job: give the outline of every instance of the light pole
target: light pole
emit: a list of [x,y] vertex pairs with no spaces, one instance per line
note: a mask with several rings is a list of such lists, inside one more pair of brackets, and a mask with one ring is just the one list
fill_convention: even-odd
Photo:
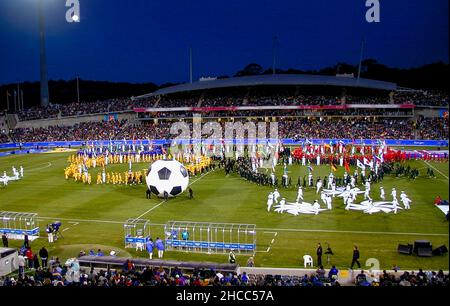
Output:
[[276,48],[277,36],[274,36],[273,39],[273,57],[272,74],[275,75],[276,67],[275,68],[276,64]]
[[46,58],[45,43],[45,23],[43,9],[42,5],[43,0],[38,0],[39,24],[40,48],[40,105],[43,107],[48,106],[49,102],[49,91],[48,87],[47,68]]
[[77,90],[77,102],[80,103],[79,87],[79,77],[78,74],[76,78]]

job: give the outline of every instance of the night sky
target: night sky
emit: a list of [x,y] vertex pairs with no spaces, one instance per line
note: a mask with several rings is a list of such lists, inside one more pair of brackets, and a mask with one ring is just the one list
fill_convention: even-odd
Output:
[[[344,0],[340,1],[322,0],[208,0],[80,0],[81,10],[81,23],[67,23],[65,19],[65,0],[44,0],[45,4],[48,74],[49,79],[72,79],[77,75],[84,79],[135,82],[183,82],[189,79],[189,46],[193,48],[194,79],[204,76],[232,75],[249,63],[256,62],[269,69],[272,64],[272,38],[276,35],[278,39],[277,68],[319,69],[343,61],[353,64],[358,63],[361,37],[366,41],[365,58],[375,58],[380,62],[392,67],[413,67],[442,60],[448,62],[449,47],[448,0],[381,0],[381,23],[367,23],[365,19],[365,0]],[[39,79],[39,47],[37,5],[37,0],[0,0],[0,84],[22,81],[35,81]]]

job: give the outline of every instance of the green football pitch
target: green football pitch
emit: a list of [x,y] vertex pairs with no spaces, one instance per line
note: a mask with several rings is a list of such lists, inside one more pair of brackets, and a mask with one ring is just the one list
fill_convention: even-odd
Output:
[[[23,166],[25,174],[23,180],[11,182],[5,187],[0,189],[0,210],[38,213],[42,237],[32,242],[32,249],[36,252],[44,244],[52,255],[64,259],[76,256],[79,251],[100,248],[106,253],[114,249],[121,256],[147,257],[147,253],[124,248],[124,237],[123,224],[126,219],[139,217],[150,220],[152,237],[163,236],[163,224],[170,220],[257,224],[257,252],[255,256],[255,266],[272,267],[303,267],[302,255],[309,254],[315,258],[315,249],[319,241],[325,248],[328,242],[334,252],[329,265],[324,258],[325,268],[333,264],[340,268],[350,268],[353,244],[359,246],[363,267],[367,259],[374,258],[379,261],[381,269],[390,269],[394,264],[403,269],[448,269],[448,254],[429,258],[397,254],[397,244],[412,243],[416,240],[428,240],[436,247],[449,242],[448,224],[443,213],[432,203],[438,194],[444,199],[449,199],[448,163],[409,161],[410,166],[419,169],[420,175],[415,181],[386,175],[382,182],[372,186],[371,198],[379,200],[379,186],[384,186],[388,200],[392,186],[405,191],[412,201],[411,210],[402,210],[397,214],[365,214],[360,211],[344,211],[342,199],[336,198],[333,202],[333,210],[323,212],[318,215],[302,215],[296,216],[267,211],[266,200],[271,188],[257,185],[244,180],[234,173],[228,176],[220,169],[189,179],[195,198],[190,200],[185,193],[164,203],[155,197],[149,200],[145,198],[146,186],[104,185],[86,185],[65,179],[63,170],[67,165],[67,158],[71,153],[53,153],[10,156],[0,158],[0,173],[6,170],[10,174],[12,166]],[[168,251],[163,258],[188,261],[227,262],[227,255],[202,254]],[[62,221],[63,238],[48,246],[45,231],[46,224],[56,220]],[[292,164],[288,170],[294,184],[307,173],[307,168]],[[280,190],[281,196],[293,202],[296,197],[296,187]],[[314,177],[329,175],[330,167],[325,165],[320,167],[314,166]],[[307,189],[304,195],[305,201],[312,203],[318,197],[313,189]],[[109,165],[108,171],[127,171],[128,165]],[[426,167],[435,167],[436,178],[427,178]],[[133,164],[134,171],[149,167],[148,163]],[[244,266],[248,256],[238,255],[236,260]],[[20,247],[22,241],[10,241],[10,246]],[[95,184],[97,170],[90,169]],[[339,167],[336,175],[342,175],[344,170]],[[283,170],[280,166],[277,170],[280,177]],[[363,199],[360,194],[357,201]]]

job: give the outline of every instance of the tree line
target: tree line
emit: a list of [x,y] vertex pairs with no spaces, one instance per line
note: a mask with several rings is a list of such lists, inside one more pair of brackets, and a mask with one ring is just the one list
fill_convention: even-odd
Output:
[[[371,79],[397,83],[399,86],[417,89],[427,89],[447,91],[447,78],[449,74],[449,64],[442,62],[438,62],[414,68],[392,68],[378,62],[374,59],[365,59],[361,65],[361,77]],[[149,93],[168,86],[176,85],[176,83],[167,83],[159,85],[151,82],[143,83],[109,82],[79,79],[80,101],[93,101],[135,96]],[[70,80],[49,80],[50,102],[64,104],[77,101],[77,88],[76,79]],[[357,75],[359,66],[341,62],[333,66],[315,70],[304,70],[292,68],[286,69],[276,69],[276,74],[300,74],[323,75],[352,74]],[[19,84],[19,92],[23,91],[25,108],[32,106],[39,105],[40,87],[39,82],[25,82]],[[272,68],[266,68],[256,63],[251,63],[231,76],[224,75],[217,78],[221,79],[232,77],[272,74]],[[7,93],[9,93],[10,109],[14,102],[14,90],[17,94],[17,84],[8,84],[0,86],[0,109],[7,109]]]

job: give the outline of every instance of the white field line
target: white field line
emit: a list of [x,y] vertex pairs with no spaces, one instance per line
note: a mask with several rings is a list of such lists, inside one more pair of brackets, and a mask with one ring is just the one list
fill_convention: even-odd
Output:
[[[80,223],[78,222],[69,221],[68,223],[72,224],[74,226],[78,225]],[[69,227],[66,228],[62,230],[63,232],[71,228]]]
[[195,180],[188,184],[190,185],[187,186],[190,186],[199,180],[203,178],[209,174],[215,171],[216,170],[211,170],[213,171],[208,172],[202,176],[201,176]]
[[308,232],[331,233],[339,233],[362,234],[385,235],[407,235],[430,236],[449,236],[448,232],[447,234],[441,233],[443,234],[435,233],[419,233],[397,232],[393,232],[371,231],[349,231],[331,230],[309,229],[296,229],[276,228],[257,228],[257,230],[273,230],[291,232]]
[[273,231],[266,231],[262,233],[267,234],[273,234],[274,236],[269,244],[269,245],[265,251],[255,251],[258,253],[269,253],[272,245],[275,241],[275,237],[276,237],[278,233]]
[[52,166],[52,163],[51,162],[47,162],[46,164],[45,162],[46,166],[34,168],[27,170],[25,167],[24,169],[25,174],[27,171],[30,172],[31,172],[39,170],[45,169]]
[[166,201],[164,200],[162,201],[148,210],[137,217],[136,216],[135,220],[138,219],[139,219],[145,215],[161,205]]
[[449,177],[447,176],[438,169],[433,166],[427,162],[428,161],[423,160],[424,163],[427,164],[427,165],[435,170],[443,176],[448,180],[449,180]]
[[[398,232],[383,232],[361,231],[346,231],[332,230],[310,229],[300,229],[278,228],[257,228],[257,230],[272,231],[297,232],[306,232],[340,233],[360,234],[383,235],[400,235],[423,236],[449,236],[449,233],[420,233]],[[94,223],[121,224],[123,224],[123,221],[106,220],[90,219],[76,219],[68,218],[46,217],[42,217],[40,216],[36,219],[41,220],[57,220],[72,221]],[[151,223],[150,225],[157,226],[163,226],[164,224],[155,223]]]
[[[139,216],[134,219],[139,219],[144,216],[148,213],[155,209],[164,203],[166,201],[163,201],[159,203],[145,212],[143,213]],[[201,176],[195,180],[191,182],[188,186],[190,186],[199,180],[203,178],[209,174],[210,173],[214,171],[215,170],[213,170]]]

